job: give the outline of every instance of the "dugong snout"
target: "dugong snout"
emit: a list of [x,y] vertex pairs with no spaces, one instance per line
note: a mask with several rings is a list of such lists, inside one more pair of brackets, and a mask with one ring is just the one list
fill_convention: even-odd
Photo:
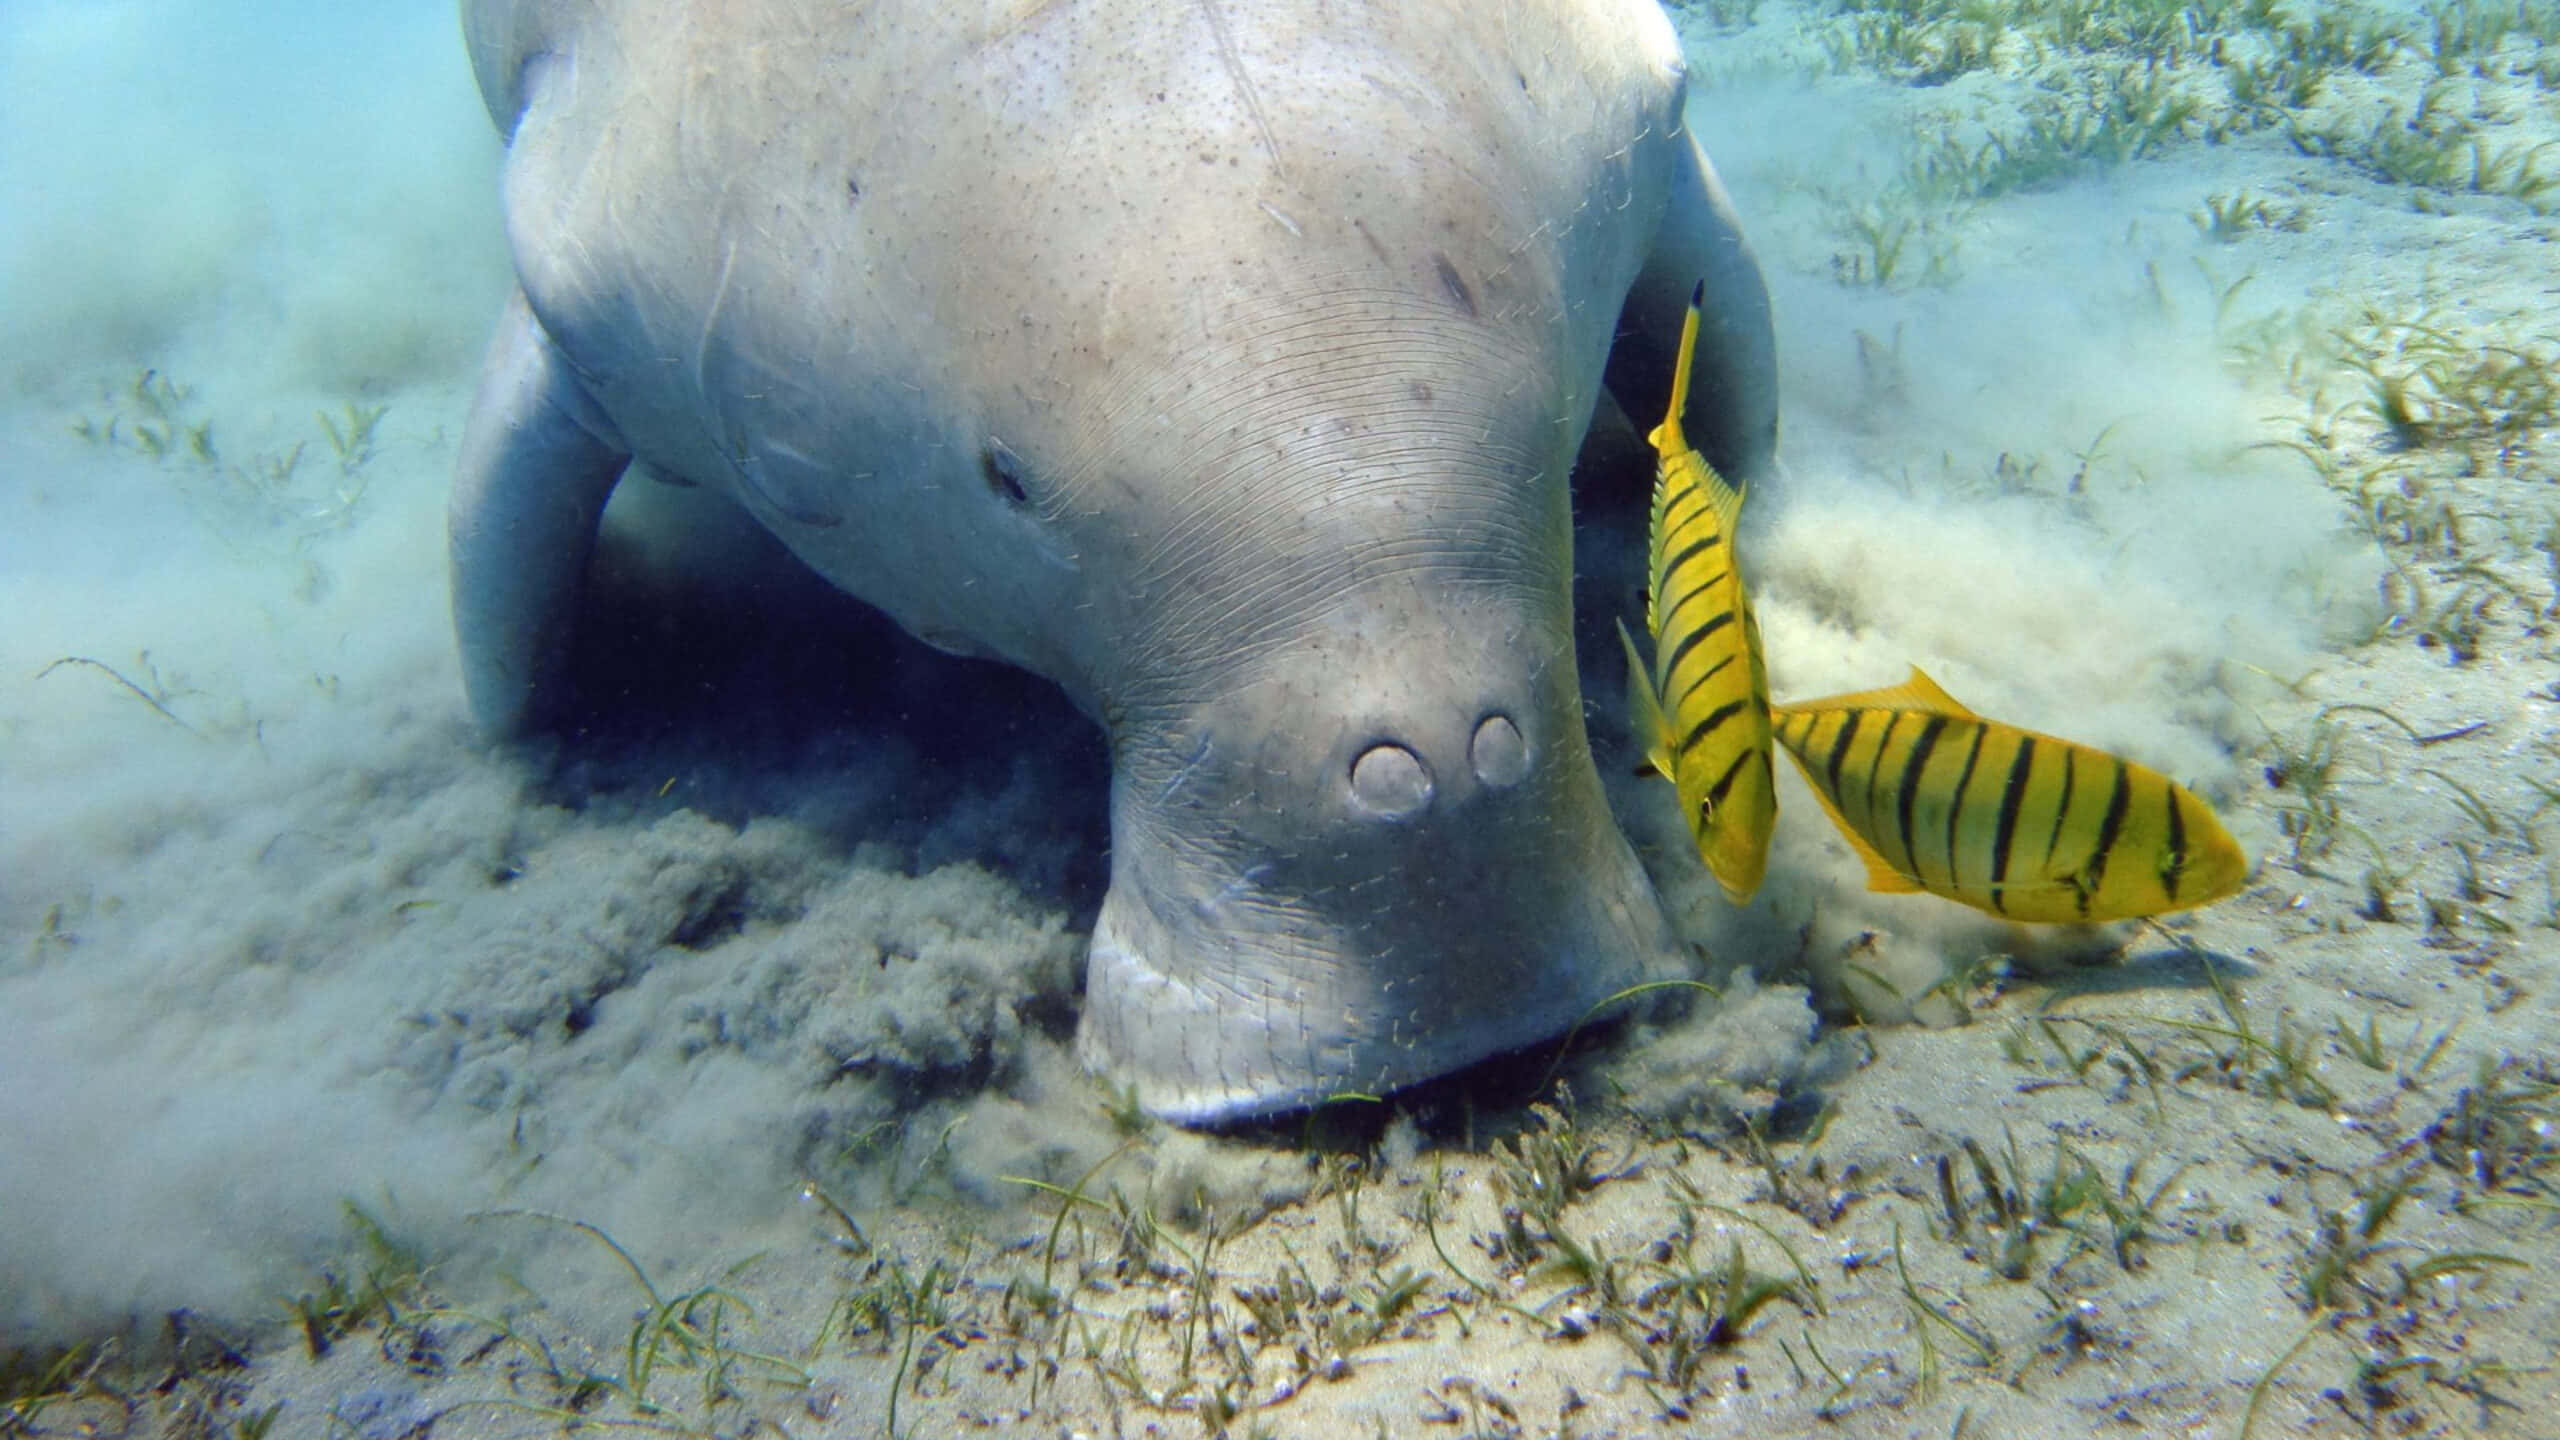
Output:
[[1364,654],[1365,625],[1338,623],[1168,724],[1123,736],[1113,807],[1114,880],[1094,933],[1081,1044],[1086,1062],[1160,1115],[1198,1124],[1300,1108],[1346,1092],[1382,1093],[1562,1033],[1610,995],[1670,968],[1674,942],[1656,896],[1609,814],[1587,749],[1566,625],[1494,624],[1464,609],[1446,626],[1401,622],[1430,642]]
[[[1383,820],[1405,820],[1424,813],[1435,793],[1434,770],[1409,747],[1391,739],[1372,744],[1355,758],[1348,779],[1355,806]],[[1464,753],[1469,774],[1476,783],[1489,789],[1506,789],[1520,782],[1528,774],[1529,756],[1525,738],[1511,717],[1497,712],[1486,715],[1474,728]]]

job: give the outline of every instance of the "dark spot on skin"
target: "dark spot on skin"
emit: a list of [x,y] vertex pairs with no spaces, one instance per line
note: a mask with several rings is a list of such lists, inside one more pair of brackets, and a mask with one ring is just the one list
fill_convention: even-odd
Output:
[[848,176],[846,187],[849,200],[858,200],[860,196],[858,177]]
[[1354,226],[1375,256],[1382,262],[1388,261],[1390,257],[1387,250],[1367,228],[1364,221],[1355,218]]
[[1023,477],[1024,467],[1020,457],[1000,440],[990,437],[982,457],[982,467],[990,489],[1016,508],[1027,504],[1029,496]]
[[1520,89],[1524,92],[1528,91],[1529,85],[1524,73],[1515,70],[1515,79]]
[[1430,405],[1435,397],[1431,386],[1424,382],[1416,381],[1410,387],[1409,393],[1416,404],[1422,406]]
[[1479,313],[1476,301],[1461,275],[1446,255],[1434,252],[1433,259],[1435,271],[1445,290],[1466,316],[1473,320]]

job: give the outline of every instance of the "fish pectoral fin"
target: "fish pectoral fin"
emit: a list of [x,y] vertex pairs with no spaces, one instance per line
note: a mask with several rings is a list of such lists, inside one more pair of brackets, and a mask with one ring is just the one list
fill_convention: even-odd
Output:
[[1869,847],[1860,842],[1858,847],[1866,852],[1862,857],[1866,861],[1868,890],[1873,893],[1898,894],[1924,893],[1925,887],[1916,880],[1900,872],[1885,861]]
[[1652,773],[1668,780],[1671,776],[1667,721],[1647,667],[1630,632],[1621,619],[1618,629],[1628,664],[1628,687],[1638,739],[1644,748],[1644,760],[1637,774]]
[[1916,893],[1925,889],[1918,881],[1892,865],[1843,815],[1831,795],[1815,780],[1811,769],[1792,748],[1782,747],[1803,775],[1823,811],[1866,867],[1869,891],[1880,893]]
[[1977,720],[1982,718],[1947,692],[1917,666],[1912,666],[1907,680],[1897,685],[1772,707],[1773,714],[1810,712],[1833,709],[1884,709]]

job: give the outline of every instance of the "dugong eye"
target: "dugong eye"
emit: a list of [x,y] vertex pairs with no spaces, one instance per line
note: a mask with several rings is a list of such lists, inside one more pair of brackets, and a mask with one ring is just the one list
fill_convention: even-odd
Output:
[[1013,506],[1019,507],[1028,504],[1029,492],[1026,483],[1027,468],[1021,458],[999,439],[989,437],[982,458],[982,469],[990,489]]

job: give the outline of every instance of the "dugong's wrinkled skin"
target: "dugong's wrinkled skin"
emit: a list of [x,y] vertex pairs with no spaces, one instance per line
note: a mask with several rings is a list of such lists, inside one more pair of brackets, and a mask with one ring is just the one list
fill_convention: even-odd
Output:
[[521,290],[506,309],[465,438],[450,518],[455,615],[473,713],[492,734],[523,733],[555,702],[582,571],[606,496],[628,465],[731,495],[820,574],[944,649],[1003,658],[1052,678],[1107,729],[1113,758],[1111,882],[1092,939],[1082,1056],[1160,1115],[1201,1123],[1405,1085],[1562,1032],[1600,1001],[1673,963],[1665,916],[1605,806],[1584,733],[1571,634],[1568,472],[1605,375],[1638,416],[1659,410],[1689,290],[1704,276],[1710,321],[1687,425],[1718,468],[1747,480],[1767,461],[1776,433],[1770,318],[1757,267],[1682,119],[1683,60],[1652,0],[994,0],[981,4],[740,0],[476,0],[464,23],[480,88],[506,140],[504,210]]

